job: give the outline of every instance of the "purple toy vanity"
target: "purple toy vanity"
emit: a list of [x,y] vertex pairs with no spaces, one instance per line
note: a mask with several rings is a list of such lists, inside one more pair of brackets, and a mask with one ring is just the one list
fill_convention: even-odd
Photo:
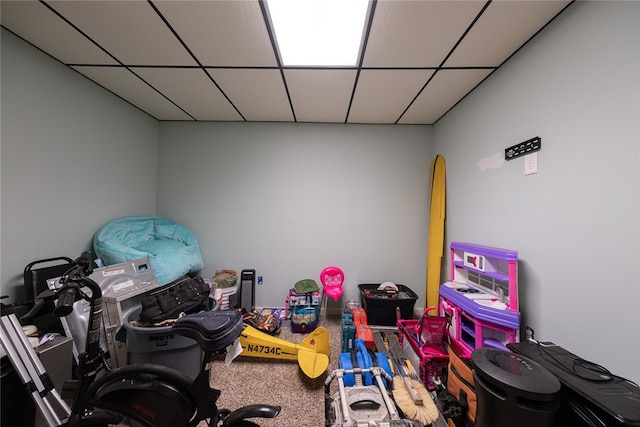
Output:
[[491,347],[506,350],[506,344],[517,342],[520,324],[520,315],[518,303],[518,289],[517,270],[518,258],[517,251],[459,242],[452,242],[450,247],[451,257],[450,281],[443,283],[439,289],[440,300],[439,311],[440,316],[446,316],[450,320],[447,333],[452,343],[464,358],[468,358],[476,348]]

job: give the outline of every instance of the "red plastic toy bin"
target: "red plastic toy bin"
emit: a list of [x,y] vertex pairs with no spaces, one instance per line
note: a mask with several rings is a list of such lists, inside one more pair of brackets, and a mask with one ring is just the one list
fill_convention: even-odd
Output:
[[397,323],[399,335],[399,340],[408,358],[411,362],[415,371],[418,373],[421,380],[428,390],[434,390],[435,386],[433,380],[434,377],[441,377],[443,370],[447,368],[449,360],[448,354],[443,345],[424,344],[420,344],[417,332],[418,325],[423,319],[412,319],[410,320],[399,320]]

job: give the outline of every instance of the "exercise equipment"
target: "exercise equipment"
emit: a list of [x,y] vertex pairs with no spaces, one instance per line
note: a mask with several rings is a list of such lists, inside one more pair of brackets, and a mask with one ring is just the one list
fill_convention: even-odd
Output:
[[209,420],[210,426],[257,426],[245,419],[254,417],[273,418],[279,414],[281,407],[269,405],[249,405],[235,410],[219,409],[216,404],[221,392],[209,386],[210,376],[208,362],[214,353],[224,349],[236,340],[243,327],[241,314],[235,311],[215,311],[196,313],[178,320],[174,325],[175,332],[195,339],[206,354],[200,372],[194,381],[181,372],[166,366],[144,363],[109,370],[100,354],[99,343],[101,323],[102,293],[99,285],[90,278],[92,259],[91,252],[85,252],[61,278],[61,289],[45,291],[39,298],[57,301],[54,313],[57,317],[71,314],[75,300],[84,299],[90,300],[90,312],[84,353],[80,353],[77,372],[80,379],[64,383],[64,390],[75,390],[71,405],[67,404],[55,390],[46,371],[24,335],[14,312],[3,304],[2,308],[0,340],[22,381],[32,393],[32,397],[50,426],[78,427],[87,425],[104,426],[121,423],[127,420],[149,427],[195,427],[203,420]]

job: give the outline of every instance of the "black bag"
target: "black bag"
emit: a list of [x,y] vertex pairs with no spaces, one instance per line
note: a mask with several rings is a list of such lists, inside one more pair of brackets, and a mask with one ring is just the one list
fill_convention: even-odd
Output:
[[194,278],[187,276],[181,278],[164,286],[160,289],[151,293],[146,297],[141,300],[142,309],[140,315],[140,322],[146,322],[157,323],[169,319],[176,319],[181,312],[188,314],[208,309],[210,289],[202,277],[198,276]]

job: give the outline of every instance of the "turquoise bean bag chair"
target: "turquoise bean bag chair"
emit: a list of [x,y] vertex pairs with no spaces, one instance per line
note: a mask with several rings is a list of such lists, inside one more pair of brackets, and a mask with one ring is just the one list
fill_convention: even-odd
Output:
[[108,222],[99,229],[94,236],[93,242],[94,252],[97,258],[101,260],[104,265],[111,265],[147,257],[159,285],[165,285],[187,274],[195,273],[203,268],[203,262],[196,237],[186,226],[162,217],[154,216],[127,216]]

